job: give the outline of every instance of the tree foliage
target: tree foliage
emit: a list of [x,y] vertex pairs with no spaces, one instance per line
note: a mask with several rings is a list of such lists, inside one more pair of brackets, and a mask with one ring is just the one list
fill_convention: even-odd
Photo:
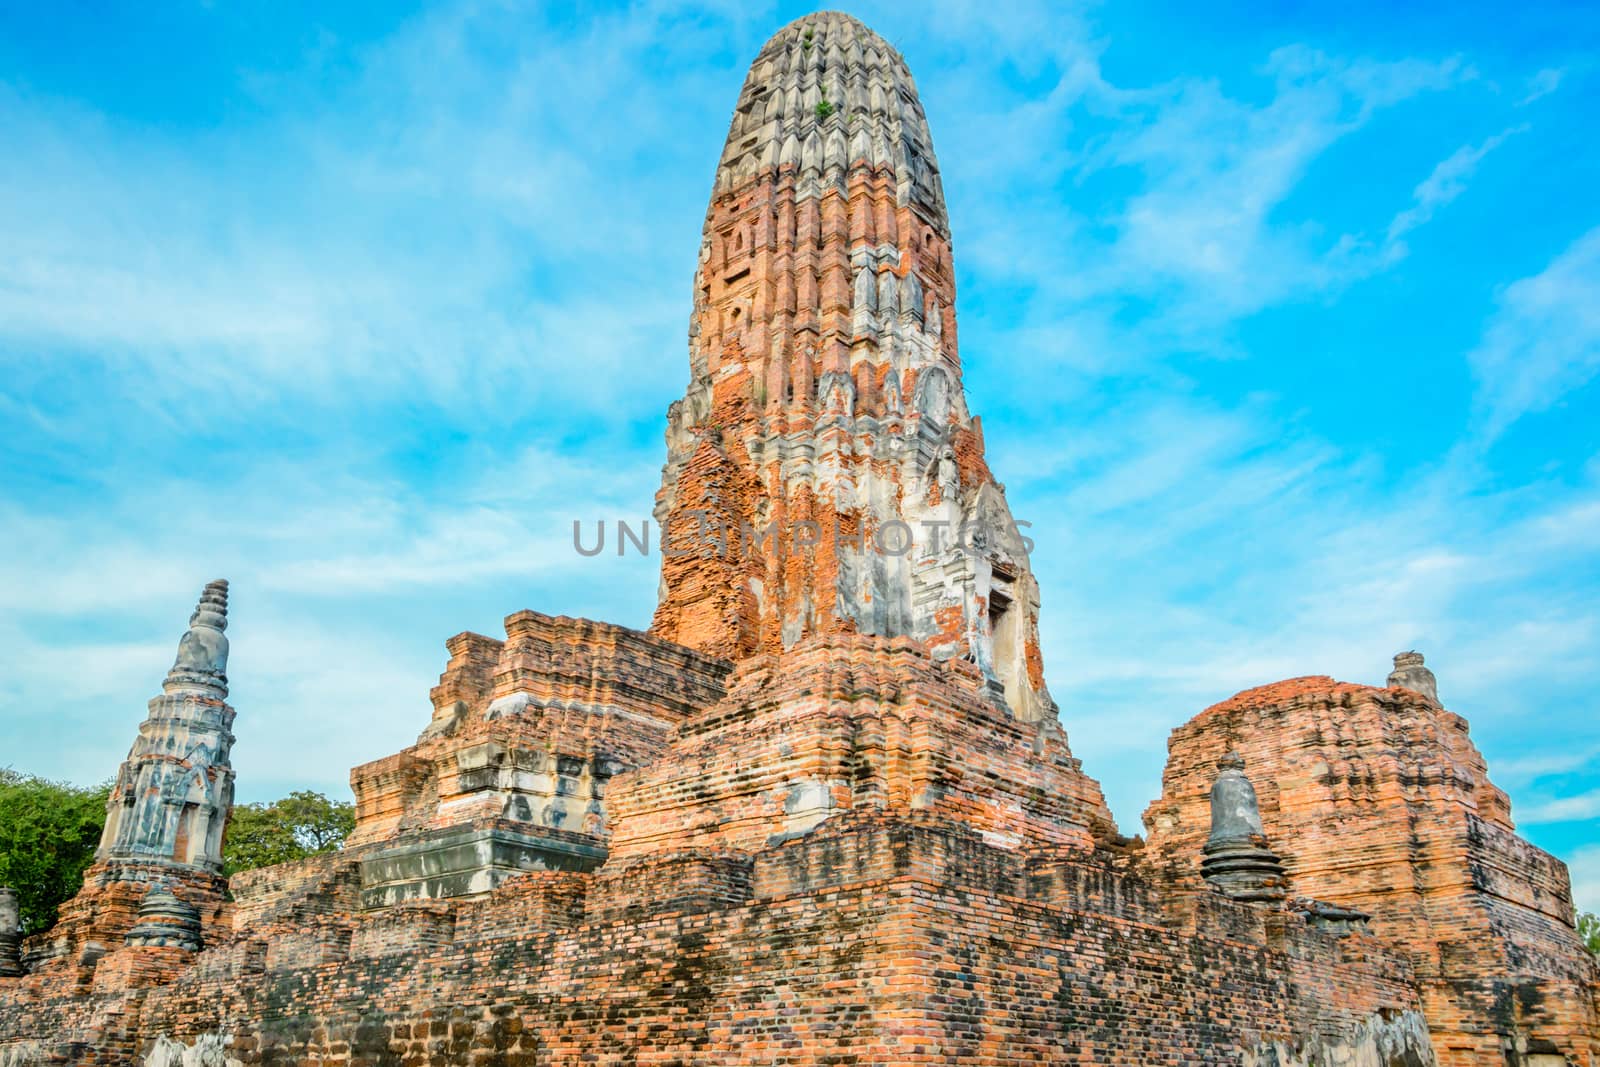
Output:
[[224,850],[224,872],[228,874],[291,861],[338,849],[354,827],[354,809],[351,803],[334,801],[320,793],[302,790],[269,804],[236,805],[226,836]]
[[1600,915],[1586,912],[1578,914],[1577,921],[1578,933],[1591,953],[1600,956]]
[[80,787],[22,774],[8,768],[0,768],[0,883],[17,890],[22,932],[29,935],[48,928],[56,922],[58,906],[73,896],[81,885],[83,873],[92,861],[104,824],[109,783],[91,787]]

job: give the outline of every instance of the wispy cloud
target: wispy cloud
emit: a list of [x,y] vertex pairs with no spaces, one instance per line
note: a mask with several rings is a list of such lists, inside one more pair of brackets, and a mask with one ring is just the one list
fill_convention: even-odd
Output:
[[1544,68],[1527,79],[1525,95],[1517,101],[1517,106],[1524,106],[1552,93],[1558,89],[1565,75],[1565,71],[1560,68]]
[[1588,821],[1600,819],[1600,789],[1583,794],[1546,801],[1518,812],[1518,821],[1525,825],[1535,825],[1558,822]]
[[1554,775],[1566,774],[1583,768],[1591,762],[1600,758],[1600,747],[1588,747],[1573,750],[1526,755],[1498,760],[1495,767],[1496,778],[1503,784],[1521,784]]
[[1507,285],[1478,347],[1469,356],[1477,383],[1476,409],[1480,435],[1490,442],[1522,416],[1547,409],[1567,394],[1586,385],[1600,369],[1600,227],[1583,235],[1555,258],[1542,272]]
[[[1600,485],[1585,485],[1580,505],[1559,494],[1540,502],[1521,489],[1485,495],[1458,465],[1416,473],[1398,500],[1375,484],[1371,459],[1301,433],[1269,408],[1198,415],[1188,404],[1109,415],[1089,448],[1068,449],[1066,466],[1017,470],[1007,488],[1017,512],[1035,518],[1036,559],[1046,600],[1042,624],[1053,691],[1065,707],[1063,719],[1090,767],[1139,765],[1143,778],[1107,775],[1108,796],[1125,820],[1154,793],[1167,729],[1235,691],[1277,678],[1320,673],[1381,686],[1394,652],[1418,647],[1428,654],[1447,704],[1470,718],[1498,782],[1498,757],[1519,752],[1529,763],[1510,768],[1505,785],[1526,786],[1534,760],[1549,763],[1574,748],[1600,745],[1600,733],[1573,714],[1585,690],[1600,619],[1585,585],[1566,580],[1594,559],[1593,531],[1577,532],[1600,496]],[[1532,707],[1518,692],[1535,669],[1557,699]],[[1543,786],[1524,795],[1537,807],[1562,796]],[[995,468],[1016,470],[1008,453],[1000,452]]]
[[1387,232],[1387,255],[1404,256],[1407,250],[1400,237],[1431,220],[1437,209],[1452,202],[1466,190],[1468,182],[1484,158],[1508,139],[1527,130],[1526,124],[1510,128],[1489,138],[1478,146],[1465,145],[1440,162],[1414,192],[1414,205],[1395,217]]
[[938,133],[953,218],[985,234],[962,256],[986,278],[1023,288],[1023,300],[1006,306],[1006,346],[1037,351],[1087,372],[1144,374],[1175,351],[1234,356],[1233,327],[1253,314],[1285,301],[1328,297],[1392,265],[1382,237],[1390,212],[1354,230],[1331,230],[1314,217],[1287,208],[1306,177],[1336,146],[1354,137],[1387,110],[1470,83],[1478,73],[1461,58],[1385,60],[1334,56],[1303,45],[1284,46],[1225,88],[1216,78],[1184,76],[1148,85],[1116,83],[1102,69],[1104,42],[1071,17],[1060,33],[1041,33],[1029,52],[1054,75],[1044,91],[996,90],[995,41],[969,40],[953,85],[940,91],[956,104],[939,114]]
[[[465,7],[421,18],[370,56],[360,76],[314,113],[297,110],[289,87],[263,86],[282,110],[269,127],[177,137],[122,123],[63,101],[0,85],[0,137],[31,165],[0,172],[0,221],[9,250],[0,268],[0,359],[23,369],[34,351],[106,365],[150,406],[169,410],[175,382],[187,396],[240,406],[279,405],[287,394],[334,401],[352,386],[386,400],[420,388],[436,403],[482,411],[501,395],[608,389],[621,410],[642,373],[664,388],[682,375],[671,358],[623,361],[626,353],[678,341],[686,312],[658,282],[692,259],[699,182],[679,184],[681,249],[659,242],[655,208],[621,172],[641,146],[687,156],[692,146],[655,136],[671,117],[672,101],[608,73],[646,62],[680,66],[702,37],[695,21],[616,15],[557,34],[517,13]],[[679,71],[685,93],[710,73],[697,64]],[[496,32],[519,42],[512,52],[485,47]]]
[[1214,84],[1198,80],[1184,83],[1156,121],[1113,139],[1107,153],[1109,163],[1140,166],[1151,178],[1148,187],[1129,202],[1115,251],[1120,269],[1108,283],[1117,290],[1166,281],[1181,287],[1181,314],[1200,323],[1237,318],[1301,291],[1327,288],[1376,269],[1379,263],[1354,256],[1356,234],[1318,238],[1307,229],[1272,219],[1314,161],[1336,141],[1361,129],[1376,113],[1422,93],[1447,89],[1474,74],[1459,61],[1347,61],[1296,45],[1273,52],[1262,71],[1275,84],[1272,102],[1259,107],[1226,97]]
[[[218,499],[205,483],[178,478],[128,489],[100,501],[94,524],[10,508],[0,514],[12,548],[0,562],[0,634],[16,663],[0,684],[0,708],[36,708],[71,678],[71,712],[52,716],[52,747],[65,758],[54,772],[94,780],[114,770],[146,699],[156,692],[201,583],[216,576],[233,581],[233,701],[240,710],[237,765],[248,793],[295,778],[338,791],[349,766],[410,740],[426,716],[426,692],[443,663],[442,640],[463,628],[497,633],[500,619],[545,593],[545,608],[647,624],[655,561],[633,557],[581,559],[571,549],[570,521],[641,517],[656,472],[650,460],[609,468],[577,457],[565,462],[541,444],[491,460],[451,488],[424,496],[376,474],[344,474],[313,488],[300,484],[300,470],[270,459],[237,472],[242,486],[197,529],[195,502]],[[394,707],[374,720],[370,707]]]

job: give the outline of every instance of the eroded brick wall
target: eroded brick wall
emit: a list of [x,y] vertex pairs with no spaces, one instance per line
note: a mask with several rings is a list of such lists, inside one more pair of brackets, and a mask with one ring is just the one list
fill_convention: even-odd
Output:
[[459,634],[448,642],[452,657],[433,692],[434,718],[415,744],[397,754],[356,767],[350,776],[357,803],[357,826],[348,843],[354,847],[497,820],[545,836],[578,836],[600,849],[607,834],[603,795],[611,775],[654,759],[665,749],[674,726],[691,712],[720,698],[727,664],[620,626],[523,610],[507,618],[504,643],[473,634]]

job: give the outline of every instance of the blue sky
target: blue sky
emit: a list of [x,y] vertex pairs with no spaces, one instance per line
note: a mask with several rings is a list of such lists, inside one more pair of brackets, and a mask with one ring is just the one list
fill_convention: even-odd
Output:
[[[807,8],[755,3],[587,8],[581,13],[492,5],[178,4],[5,6],[0,20],[0,531],[0,765],[86,782],[114,773],[206,579],[232,580],[238,791],[248,801],[307,786],[343,795],[348,767],[408,744],[425,723],[446,637],[527,607],[645,626],[655,599],[655,559],[575,556],[571,520],[646,516],[660,474],[663,411],[684,387],[691,276],[710,180],[745,67],[769,34]],[[1467,716],[1524,833],[1572,863],[1581,904],[1600,911],[1600,253],[1599,12],[1576,5],[950,4],[853,7],[908,58],[930,117],[954,228],[968,394],[1016,513],[1034,524],[1048,678],[1073,744],[1130,834],[1158,789],[1167,732],[1212,702],[1253,684],[1314,672],[1381,685],[1394,651],[1422,649],[1451,708]]]

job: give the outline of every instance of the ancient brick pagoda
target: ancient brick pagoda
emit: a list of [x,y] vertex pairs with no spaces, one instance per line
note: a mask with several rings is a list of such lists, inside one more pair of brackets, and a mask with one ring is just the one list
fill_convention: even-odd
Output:
[[1145,813],[1147,840],[1120,837],[1097,786],[1070,752],[1038,653],[1038,586],[960,385],[950,236],[929,131],[905,62],[858,21],[829,12],[793,22],[763,47],[741,92],[713,190],[695,284],[688,392],[671,407],[657,518],[666,532],[659,606],[650,632],[523,610],[507,618],[505,638],[457,634],[416,744],[351,772],[359,825],[342,852],[222,879],[218,857],[232,792],[223,582],[210,585],[113,792],[101,855],[55,929],[18,940],[13,898],[0,892],[0,1064],[872,1065],[1025,1063],[1600,1067],[1600,975],[1576,936],[1566,869],[1515,834],[1508,803],[1417,653],[1402,653],[1384,689],[1306,677],[1240,693],[1173,732],[1163,794]]

